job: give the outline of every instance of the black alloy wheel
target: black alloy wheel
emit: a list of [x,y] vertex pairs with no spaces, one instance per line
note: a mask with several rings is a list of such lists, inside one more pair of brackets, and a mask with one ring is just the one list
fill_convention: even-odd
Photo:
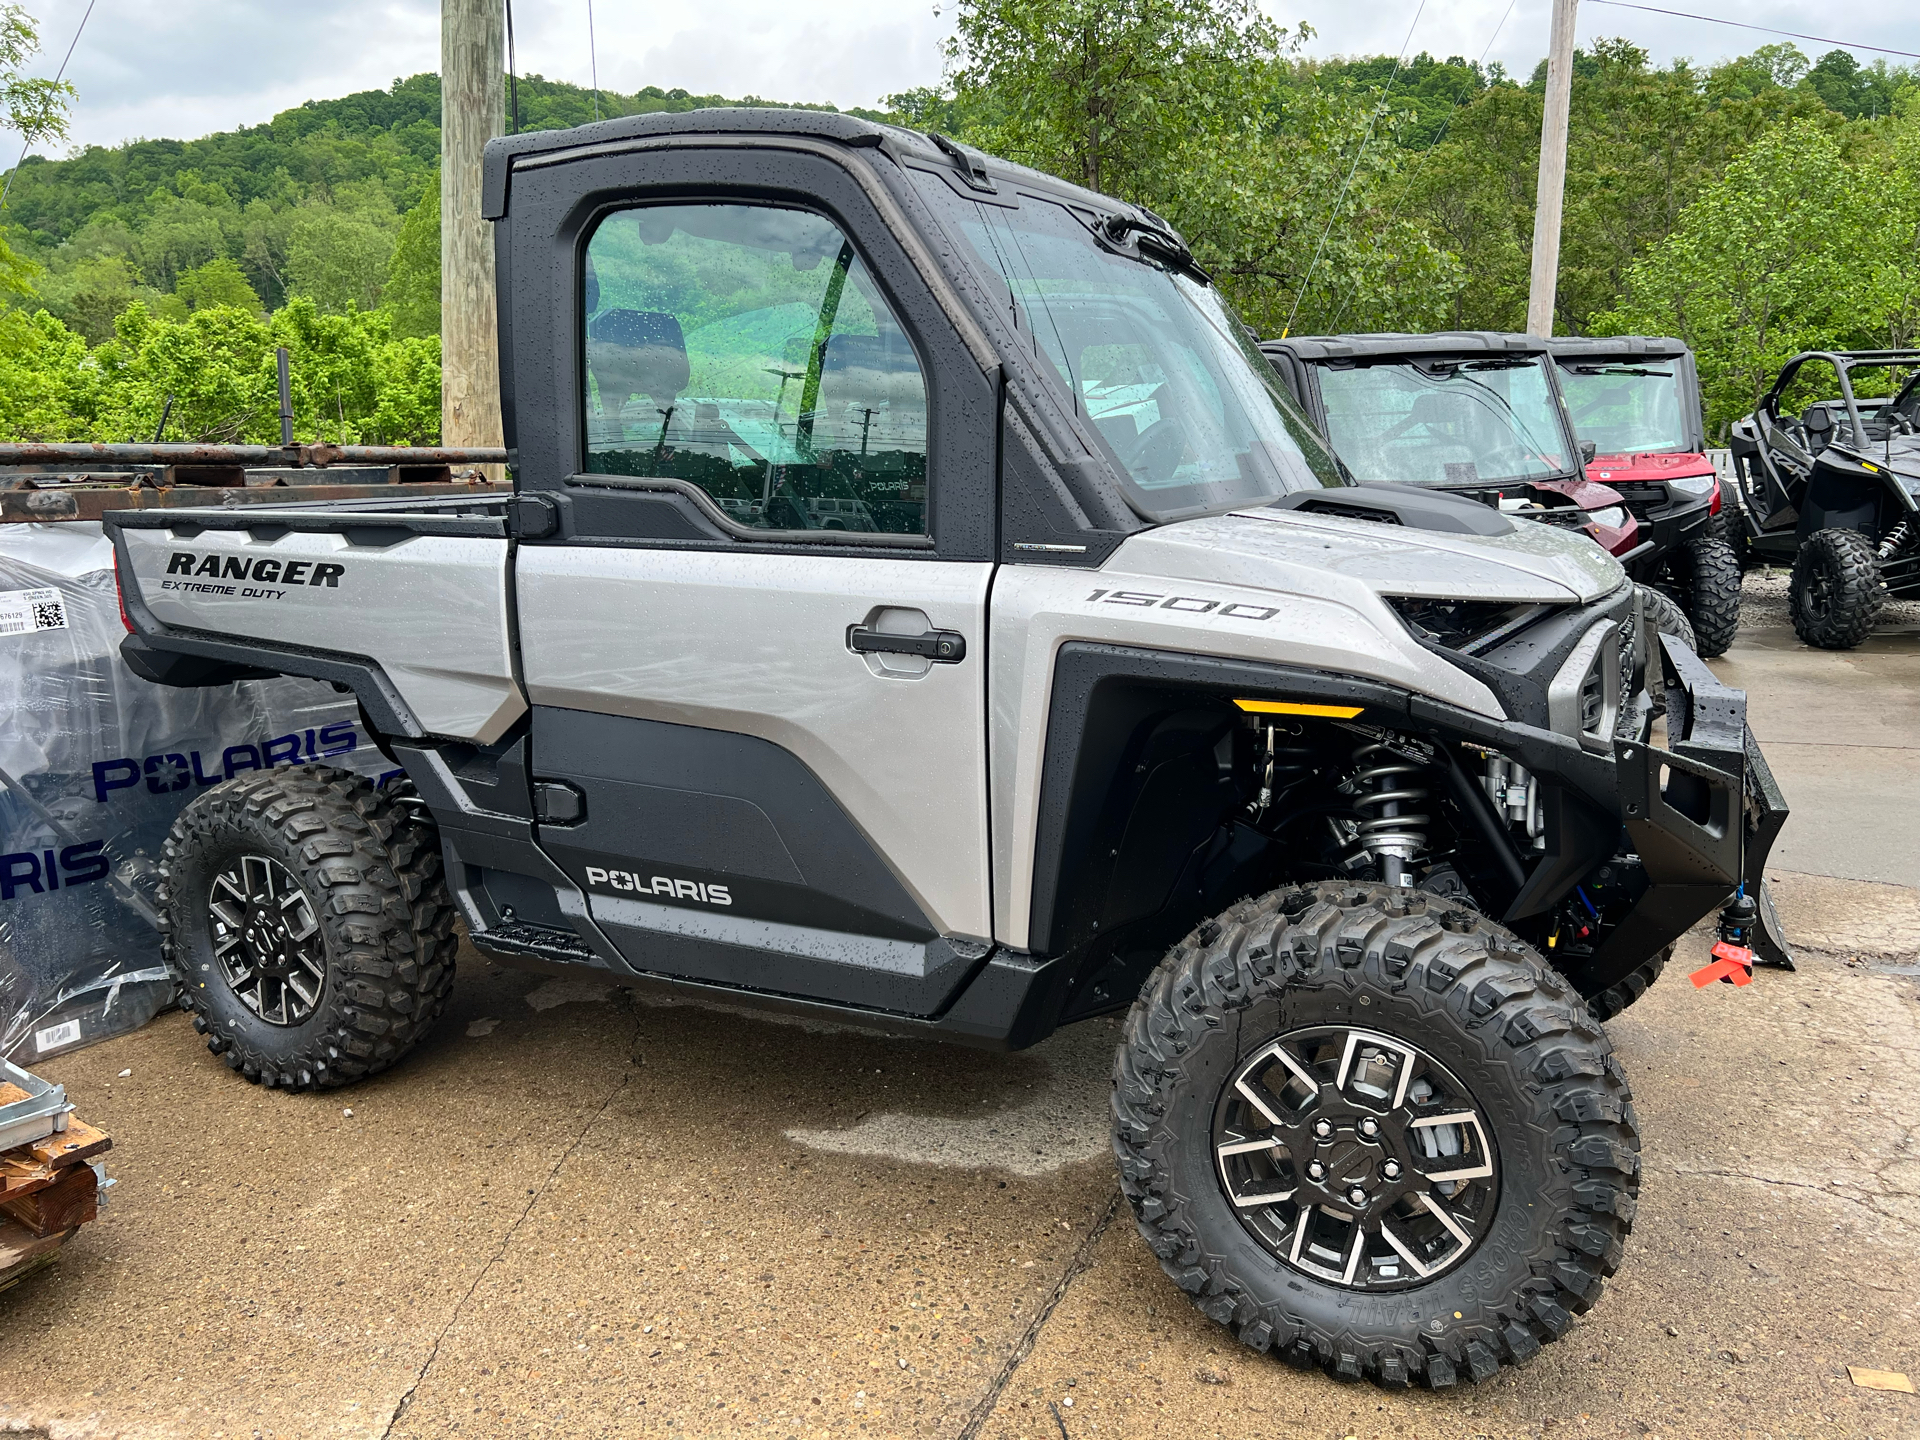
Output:
[[324,937],[311,897],[284,865],[266,855],[242,854],[215,877],[207,895],[209,938],[223,978],[240,1002],[267,1023],[280,1026],[298,1026],[311,1017],[326,983],[327,967]]
[[1326,1282],[1355,1291],[1397,1289],[1432,1278],[1464,1261],[1481,1239],[1499,1193],[1498,1162],[1482,1110],[1455,1075],[1420,1048],[1390,1036],[1348,1026],[1313,1026],[1290,1032],[1264,1045],[1245,1061],[1221,1095],[1213,1131],[1222,1184],[1242,1223],[1279,1262]]

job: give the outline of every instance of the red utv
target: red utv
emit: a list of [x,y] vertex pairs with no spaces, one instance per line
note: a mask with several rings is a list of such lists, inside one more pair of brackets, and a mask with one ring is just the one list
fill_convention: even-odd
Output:
[[1637,549],[1621,557],[1635,579],[1670,594],[1689,617],[1702,655],[1719,655],[1731,645],[1739,622],[1740,565],[1722,519],[1722,491],[1713,465],[1707,454],[1694,355],[1677,339],[1625,335],[1621,337],[1559,337],[1548,341],[1573,426],[1581,441],[1595,450],[1586,463],[1586,477],[1618,491],[1641,526]]

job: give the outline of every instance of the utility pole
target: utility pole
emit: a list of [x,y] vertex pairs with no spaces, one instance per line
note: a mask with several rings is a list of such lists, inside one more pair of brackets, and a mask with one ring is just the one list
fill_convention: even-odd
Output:
[[503,16],[500,0],[442,0],[441,67],[442,117],[442,444],[448,446],[497,446],[503,443],[492,225],[481,216],[482,165],[485,142],[503,132]]
[[1541,148],[1537,184],[1536,212],[1527,321],[1528,334],[1543,338],[1552,336],[1563,206],[1577,0],[1553,0]]

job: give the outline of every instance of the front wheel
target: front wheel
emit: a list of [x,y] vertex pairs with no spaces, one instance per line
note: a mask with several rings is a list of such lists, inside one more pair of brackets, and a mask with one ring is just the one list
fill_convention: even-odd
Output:
[[1252,1347],[1342,1378],[1442,1387],[1464,1378],[1481,1382],[1565,1334],[1618,1266],[1637,1202],[1640,1142],[1628,1086],[1603,1031],[1571,988],[1516,936],[1467,908],[1376,885],[1326,884],[1278,889],[1201,926],[1167,956],[1132,1009],[1116,1063],[1113,1111],[1120,1180],[1146,1242],[1193,1303]]
[[1869,636],[1884,595],[1875,548],[1865,535],[1848,529],[1824,529],[1810,536],[1797,551],[1789,588],[1789,610],[1795,632],[1804,643],[1821,649],[1852,649]]
[[1699,537],[1675,558],[1674,569],[1680,592],[1680,600],[1697,639],[1696,652],[1705,659],[1723,655],[1730,648],[1739,629],[1742,580],[1741,568],[1733,548],[1723,540]]
[[312,764],[247,775],[211,787],[180,813],[165,844],[160,897],[163,950],[195,1028],[227,1065],[255,1083],[298,1090],[334,1087],[379,1072],[399,1060],[431,1027],[452,991],[454,951],[453,912],[432,827],[356,774]]

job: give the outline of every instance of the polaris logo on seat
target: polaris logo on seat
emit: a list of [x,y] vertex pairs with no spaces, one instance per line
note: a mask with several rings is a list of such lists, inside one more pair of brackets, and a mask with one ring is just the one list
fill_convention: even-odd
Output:
[[588,883],[627,893],[658,896],[719,906],[730,907],[733,903],[728,886],[660,876],[643,877],[624,870],[610,870],[588,865],[586,872]]
[[188,576],[217,580],[252,580],[259,583],[337,588],[346,566],[336,563],[266,557],[214,554],[199,556],[189,552],[172,552],[166,572],[168,576]]

